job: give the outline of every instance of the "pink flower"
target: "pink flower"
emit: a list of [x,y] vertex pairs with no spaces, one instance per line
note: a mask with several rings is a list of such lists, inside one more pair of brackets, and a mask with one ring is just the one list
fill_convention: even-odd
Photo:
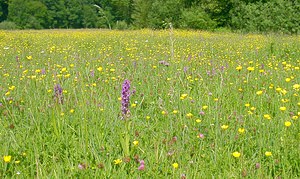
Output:
[[144,165],[144,163],[145,165],[144,160],[140,160],[140,165]]
[[144,160],[140,160],[139,163],[140,161],[140,167],[139,165],[138,170],[143,171],[145,169],[145,165]]
[[82,170],[86,169],[87,168],[86,164],[80,163],[78,166],[79,169]]
[[140,165],[138,168],[138,170],[142,171],[146,168],[145,167],[144,165]]
[[201,133],[197,136],[202,139],[204,138],[204,134]]

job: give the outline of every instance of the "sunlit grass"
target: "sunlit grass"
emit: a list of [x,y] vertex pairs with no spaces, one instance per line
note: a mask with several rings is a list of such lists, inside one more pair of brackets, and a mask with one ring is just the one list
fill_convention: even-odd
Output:
[[[20,177],[55,177],[59,178],[74,177],[86,178],[90,177],[125,178],[181,178],[227,178],[252,177],[266,178],[270,177],[299,178],[300,138],[300,100],[299,95],[300,85],[300,36],[278,36],[248,35],[191,31],[152,31],[148,30],[134,31],[60,30],[43,31],[0,31],[0,140],[2,145],[0,152],[2,159],[0,173],[1,178]],[[130,80],[130,114],[124,118],[121,109],[121,95],[122,85],[125,79]],[[125,150],[129,144],[129,155]]]

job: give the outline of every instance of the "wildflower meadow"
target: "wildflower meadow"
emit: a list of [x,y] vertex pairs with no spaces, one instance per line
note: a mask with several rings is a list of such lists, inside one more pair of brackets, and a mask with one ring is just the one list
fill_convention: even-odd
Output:
[[0,31],[0,157],[0,178],[188,178],[300,178],[300,36],[243,34],[165,29],[157,31],[149,30],[124,31],[110,30],[44,30]]

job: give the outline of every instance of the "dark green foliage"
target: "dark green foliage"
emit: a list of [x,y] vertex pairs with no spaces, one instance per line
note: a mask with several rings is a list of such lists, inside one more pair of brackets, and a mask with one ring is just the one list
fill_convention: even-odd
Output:
[[145,28],[150,26],[150,13],[152,6],[153,0],[134,0],[134,10],[132,15],[133,21],[134,26],[140,28]]
[[168,24],[172,23],[173,27],[178,28],[205,29],[212,30],[218,28],[223,28],[248,32],[279,32],[291,34],[298,34],[300,31],[300,0],[274,0],[270,1],[262,0],[54,0],[0,0],[0,23],[7,20],[14,23],[22,29],[29,28],[37,29],[50,28],[114,28],[121,29],[134,27],[135,28],[150,28],[159,29],[169,27]]
[[194,7],[187,9],[183,10],[182,15],[181,23],[180,23],[182,28],[186,28],[201,29],[213,29],[216,27],[217,23],[210,18],[209,16],[202,8],[198,7]]
[[39,1],[21,0],[10,0],[9,3],[8,9],[9,13],[8,16],[8,20],[14,22],[19,26],[23,28],[30,28],[39,29],[44,28],[47,17],[47,8],[43,3]]
[[166,24],[171,23],[175,26],[173,27],[177,27],[180,25],[178,24],[181,14],[181,4],[180,0],[154,0],[149,14],[150,22],[150,27],[155,28],[165,28],[166,26]]
[[260,2],[256,3],[250,3],[246,4],[244,3],[236,6],[231,12],[232,20],[231,24],[234,29],[240,29],[244,31],[251,32],[279,32],[296,34],[300,32],[300,1],[293,1],[275,0],[265,3]]
[[0,0],[0,22],[5,20],[7,19],[8,11],[8,0]]

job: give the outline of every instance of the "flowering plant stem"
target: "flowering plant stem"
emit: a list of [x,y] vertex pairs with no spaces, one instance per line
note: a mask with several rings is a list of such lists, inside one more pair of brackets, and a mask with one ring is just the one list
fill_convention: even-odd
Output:
[[52,112],[52,117],[51,115],[52,121],[52,123],[55,135],[58,136],[59,136],[59,131],[57,125],[56,119],[54,113],[54,109]]
[[125,157],[128,157],[129,156],[129,152],[130,138],[130,131],[131,121],[125,120],[124,121],[124,126],[123,131],[124,132],[120,133],[120,141],[123,152],[123,155],[124,153]]

